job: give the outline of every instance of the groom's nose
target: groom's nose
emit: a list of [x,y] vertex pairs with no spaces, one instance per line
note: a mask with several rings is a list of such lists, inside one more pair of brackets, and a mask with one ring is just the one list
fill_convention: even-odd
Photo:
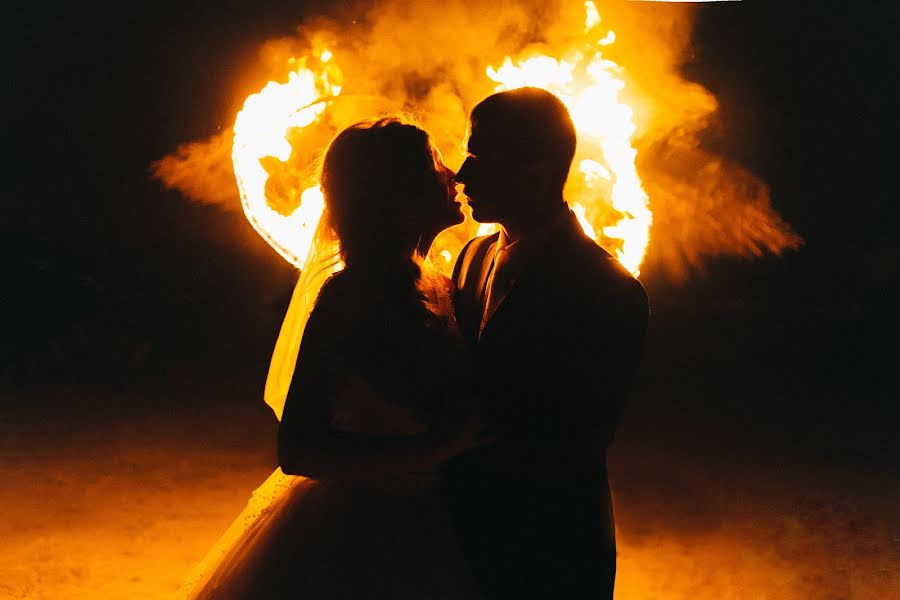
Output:
[[455,182],[465,184],[471,170],[473,161],[472,157],[467,157],[459,169],[454,179]]

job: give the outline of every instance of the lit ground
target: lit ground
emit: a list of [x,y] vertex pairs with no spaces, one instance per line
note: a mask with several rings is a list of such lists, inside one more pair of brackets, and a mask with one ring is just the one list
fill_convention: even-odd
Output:
[[[0,598],[134,599],[167,597],[238,512],[250,492],[271,471],[273,425],[264,408],[256,410],[230,399],[219,404],[183,400],[201,394],[200,390],[175,395],[162,391],[55,390],[3,394],[0,424],[0,541]],[[616,599],[746,598],[877,599],[900,598],[897,474],[884,466],[835,463],[810,467],[799,457],[783,458],[781,451],[742,442],[716,429],[627,420],[611,459],[619,530],[619,572]]]

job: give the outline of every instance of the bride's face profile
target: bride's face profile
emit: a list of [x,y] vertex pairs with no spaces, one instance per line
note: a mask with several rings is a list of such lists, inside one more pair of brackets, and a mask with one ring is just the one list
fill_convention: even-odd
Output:
[[359,260],[373,262],[422,250],[422,242],[429,242],[437,233],[464,220],[459,205],[455,202],[456,192],[453,171],[445,166],[439,153],[425,130],[396,118],[385,118],[376,121],[362,122],[346,128],[334,138],[324,156],[320,180],[331,225],[340,243],[342,256],[347,264]]
[[426,232],[437,232],[462,222],[464,218],[460,204],[456,201],[457,193],[457,187],[454,171],[444,164],[440,151],[429,142],[429,151],[433,165],[433,170],[427,174],[427,178],[433,181],[431,188],[435,191],[423,193],[421,200],[421,207],[423,211],[422,225]]

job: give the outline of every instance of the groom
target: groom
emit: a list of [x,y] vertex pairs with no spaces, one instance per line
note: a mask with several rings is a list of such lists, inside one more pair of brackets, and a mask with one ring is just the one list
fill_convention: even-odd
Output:
[[616,561],[614,529],[606,466],[606,449],[612,440],[642,348],[648,313],[647,298],[641,285],[612,257],[584,233],[563,198],[563,188],[575,151],[576,133],[567,109],[556,96],[538,88],[524,88],[491,95],[472,110],[468,156],[455,179],[463,184],[475,221],[501,224],[500,233],[474,239],[463,250],[454,269],[457,320],[475,355],[473,391],[486,414],[491,442],[453,460],[447,467],[444,483],[454,522],[471,566],[487,599],[560,598],[612,598]]

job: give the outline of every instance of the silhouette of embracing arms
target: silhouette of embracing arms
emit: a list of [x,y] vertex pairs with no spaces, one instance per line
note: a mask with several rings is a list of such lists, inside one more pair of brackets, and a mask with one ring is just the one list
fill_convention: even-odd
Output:
[[409,307],[419,301],[414,295],[384,293],[396,287],[384,283],[402,276],[409,265],[396,265],[397,269],[384,268],[375,273],[342,272],[332,277],[325,286],[309,319],[298,356],[296,373],[287,398],[278,438],[279,461],[283,472],[335,483],[373,483],[397,476],[404,477],[427,472],[473,444],[478,426],[474,420],[453,419],[443,427],[426,427],[425,421],[433,421],[420,409],[435,404],[441,390],[416,387],[414,374],[422,366],[416,364],[416,344],[410,344],[410,334],[418,329],[407,315],[418,314]]

